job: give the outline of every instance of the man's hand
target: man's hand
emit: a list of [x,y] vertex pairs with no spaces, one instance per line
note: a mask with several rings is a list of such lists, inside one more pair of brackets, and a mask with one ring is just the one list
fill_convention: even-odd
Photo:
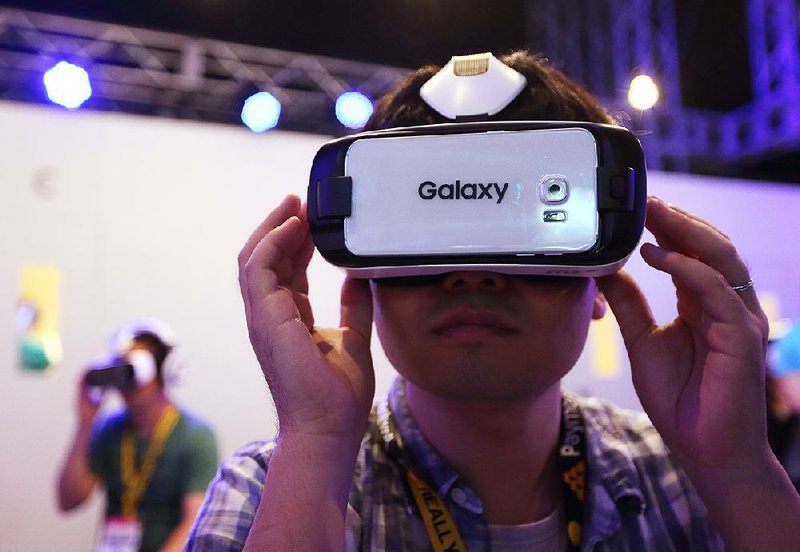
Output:
[[245,544],[244,550],[342,550],[344,546],[346,508],[356,458],[366,427],[375,387],[370,347],[372,320],[372,303],[368,282],[346,279],[342,290],[340,327],[333,329],[315,328],[308,293],[307,266],[314,251],[304,207],[296,195],[287,197],[255,230],[239,254],[239,277],[250,339],[275,402],[280,427],[276,447],[272,455],[261,499]]
[[314,250],[304,208],[297,196],[288,196],[255,230],[239,254],[239,278],[251,343],[273,396],[280,424],[280,438],[295,437],[345,439],[356,447],[362,437],[374,394],[374,377],[370,348],[372,305],[368,284],[364,281],[345,280],[341,300],[341,327],[333,329],[315,328],[308,293],[307,267]]
[[101,406],[104,395],[104,390],[100,388],[87,385],[86,380],[87,373],[86,372],[80,377],[77,401],[77,406],[78,422],[80,427],[90,428]]
[[[659,245],[644,244],[640,252],[648,265],[671,275],[676,291],[678,316],[671,322],[658,327],[640,290],[629,275],[622,273],[600,279],[600,286],[618,320],[630,359],[634,386],[646,412],[695,485],[728,550],[796,550],[800,537],[800,499],[771,451],[767,442],[764,378],[768,323],[750,282],[750,273],[728,237],[705,221],[653,198],[648,201],[648,226]],[[739,292],[733,286],[745,286]]]
[[89,450],[91,438],[92,425],[101,405],[102,397],[102,389],[89,386],[85,383],[86,375],[85,371],[79,378],[77,400],[77,409],[78,423],[75,434],[70,444],[58,477],[56,491],[58,508],[62,511],[68,511],[84,503],[90,495],[97,483],[97,479],[89,467]]
[[706,466],[747,465],[756,457],[762,459],[767,442],[764,381],[765,357],[768,323],[752,288],[737,293],[731,287],[749,282],[749,271],[727,236],[701,219],[651,197],[648,203],[647,227],[660,245],[646,244],[641,247],[641,255],[649,265],[671,275],[676,289],[678,317],[663,326],[656,325],[645,299],[631,278],[623,273],[602,279],[600,284],[618,320],[630,358],[634,385],[644,408],[670,448],[682,457],[688,456]]

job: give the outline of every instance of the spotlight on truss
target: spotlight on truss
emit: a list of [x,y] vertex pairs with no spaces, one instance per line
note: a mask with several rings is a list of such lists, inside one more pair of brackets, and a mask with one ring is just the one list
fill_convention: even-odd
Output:
[[366,123],[373,111],[373,105],[371,100],[359,91],[350,91],[342,94],[337,98],[335,108],[336,116],[340,123],[349,128],[356,129],[363,127]]
[[88,74],[84,68],[65,61],[61,61],[44,73],[43,80],[48,97],[52,102],[72,110],[76,110],[87,100],[91,97],[92,91]]
[[281,104],[273,95],[268,92],[258,92],[247,98],[244,102],[241,113],[241,118],[244,124],[254,132],[263,132],[273,128],[278,124],[281,111]]
[[652,78],[647,75],[642,74],[633,78],[630,84],[628,94],[628,101],[630,105],[636,109],[644,111],[651,108],[657,103],[659,96],[659,90]]

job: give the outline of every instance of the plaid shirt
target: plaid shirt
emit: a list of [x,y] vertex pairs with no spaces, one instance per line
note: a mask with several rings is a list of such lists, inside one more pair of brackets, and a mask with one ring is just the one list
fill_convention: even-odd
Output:
[[[566,392],[563,397],[578,407],[583,414],[586,427],[588,470],[588,495],[585,507],[582,550],[631,552],[656,551],[704,551],[725,550],[721,540],[710,524],[705,508],[685,474],[673,461],[658,434],[643,414],[624,411],[598,400],[579,397]],[[491,550],[490,537],[480,498],[425,440],[407,408],[403,380],[398,378],[387,397],[374,408],[370,420],[370,429],[365,437],[357,460],[347,511],[348,550],[403,552],[432,550],[425,528],[405,483],[405,471],[399,464],[411,466],[426,479],[445,501],[470,552],[487,552]],[[257,508],[274,442],[256,442],[245,446],[223,465],[208,490],[205,501],[187,541],[186,550],[221,551],[242,550]]]

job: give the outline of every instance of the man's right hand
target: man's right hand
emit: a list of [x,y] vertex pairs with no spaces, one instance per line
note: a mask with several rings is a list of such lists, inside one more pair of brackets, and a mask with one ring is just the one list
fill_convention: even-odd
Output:
[[372,303],[368,282],[346,279],[342,289],[340,328],[316,329],[308,294],[307,267],[314,250],[304,206],[297,195],[290,195],[256,228],[239,254],[239,280],[251,343],[273,396],[280,424],[280,438],[331,439],[357,447],[361,440],[372,403],[375,384],[370,348],[372,320]]
[[79,381],[78,400],[78,422],[81,427],[88,428],[92,425],[101,405],[104,392],[102,389],[87,385],[86,380],[87,372],[84,372]]
[[86,380],[87,372],[83,371],[78,381],[77,408],[78,424],[75,434],[69,447],[59,474],[56,489],[58,509],[64,512],[68,511],[84,503],[96,485],[97,479],[91,470],[89,463],[89,452],[92,435],[92,426],[101,405],[102,393],[101,389],[87,385]]

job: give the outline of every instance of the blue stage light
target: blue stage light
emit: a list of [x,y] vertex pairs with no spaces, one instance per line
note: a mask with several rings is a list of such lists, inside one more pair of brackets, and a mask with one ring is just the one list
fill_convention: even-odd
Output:
[[260,92],[250,96],[246,99],[242,108],[241,119],[248,128],[255,132],[263,132],[276,126],[280,118],[281,106],[280,102],[271,94],[267,92]]
[[355,91],[352,91],[341,94],[337,99],[335,108],[336,116],[340,123],[349,128],[356,129],[363,127],[366,123],[373,111],[373,105],[370,99],[360,92]]
[[88,73],[81,67],[62,60],[46,72],[43,77],[44,83],[48,97],[52,102],[72,110],[79,108],[91,96],[92,91]]

